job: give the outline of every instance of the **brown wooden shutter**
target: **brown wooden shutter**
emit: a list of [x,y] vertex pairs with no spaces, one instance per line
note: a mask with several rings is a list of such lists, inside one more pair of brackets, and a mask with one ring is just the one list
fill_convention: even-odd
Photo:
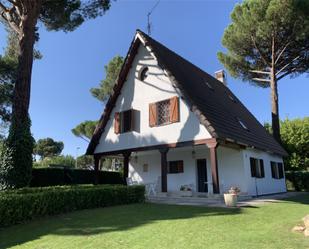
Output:
[[272,161],[271,162],[271,168],[272,178],[277,178],[276,173],[276,163]]
[[130,120],[131,122],[130,127],[130,131],[134,131],[135,129],[135,111],[136,110],[132,109],[130,111]]
[[178,161],[178,173],[183,173],[184,172],[183,161]]
[[263,159],[260,159],[260,167],[261,173],[260,177],[263,178],[265,177],[264,166],[264,164]]
[[116,112],[114,116],[114,130],[115,134],[119,134],[120,132],[120,113],[118,112]]
[[175,122],[179,122],[179,98],[176,96],[170,99],[170,122],[174,123]]
[[283,165],[282,163],[278,163],[278,167],[279,179],[284,178],[284,174]]
[[256,177],[256,162],[255,158],[250,157],[250,163],[251,173],[251,177]]
[[153,103],[149,104],[149,126],[152,127],[156,126],[157,120],[157,112],[156,103]]

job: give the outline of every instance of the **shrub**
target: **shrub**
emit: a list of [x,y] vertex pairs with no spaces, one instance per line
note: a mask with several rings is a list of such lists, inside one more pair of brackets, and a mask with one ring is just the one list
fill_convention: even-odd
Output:
[[6,189],[11,187],[10,186],[14,184],[10,181],[12,180],[11,174],[13,171],[13,165],[12,152],[7,146],[5,142],[0,142],[0,190]]
[[88,185],[84,186],[80,185],[78,186],[61,186],[42,188],[28,188],[16,190],[12,190],[0,192],[0,227],[6,226],[23,222],[40,216],[53,215],[77,210],[94,208],[133,203],[144,202],[144,186],[132,186],[114,185],[94,186]]
[[[62,185],[85,184],[90,184],[94,182],[94,176],[95,172],[92,170],[73,169],[64,167],[62,168],[34,168],[32,172],[33,176],[30,185],[32,187],[38,187],[51,186]],[[99,184],[123,184],[123,178],[121,173],[117,172],[99,171]]]
[[287,185],[288,190],[297,191],[309,191],[309,172],[307,171],[291,171],[285,173]]

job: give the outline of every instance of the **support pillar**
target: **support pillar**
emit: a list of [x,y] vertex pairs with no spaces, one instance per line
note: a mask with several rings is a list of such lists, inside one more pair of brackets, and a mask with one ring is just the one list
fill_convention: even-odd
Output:
[[125,186],[127,184],[126,180],[129,176],[129,163],[131,152],[127,152],[123,153],[123,174],[124,182]]
[[167,192],[167,156],[168,148],[164,148],[159,150],[161,155],[161,191],[163,192]]
[[211,172],[212,176],[213,189],[213,193],[216,194],[220,194],[219,179],[218,171],[217,154],[217,148],[218,144],[217,142],[213,142],[213,143],[206,145],[209,147],[210,151]]

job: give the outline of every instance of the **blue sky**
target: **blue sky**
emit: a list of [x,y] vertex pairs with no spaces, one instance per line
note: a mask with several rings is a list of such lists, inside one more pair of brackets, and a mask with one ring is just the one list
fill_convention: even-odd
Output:
[[[117,54],[125,56],[131,41],[137,28],[146,31],[147,13],[157,1],[139,1],[119,0],[114,2],[109,12],[102,17],[85,23],[75,31],[70,33],[56,32],[47,32],[42,24],[39,24],[40,32],[40,40],[37,47],[43,55],[43,59],[35,61],[33,69],[30,113],[32,121],[32,131],[35,139],[50,137],[64,142],[65,147],[62,153],[76,155],[76,148],[80,146],[79,155],[85,152],[87,143],[71,134],[71,129],[84,120],[93,120],[98,119],[104,108],[101,103],[91,96],[89,89],[97,86],[104,75],[104,65]],[[152,15],[152,36],[168,47],[211,74],[222,67],[216,56],[217,51],[224,50],[221,44],[221,39],[225,28],[230,22],[230,13],[236,3],[241,1],[226,0],[216,1],[203,0],[198,1],[162,0]],[[308,116],[309,99],[308,95],[309,89],[308,78],[304,75],[294,79],[287,78],[279,82],[279,89],[280,111],[281,118],[287,117],[292,118]],[[258,88],[232,78],[228,76],[228,86],[257,118],[262,123],[270,120],[270,90]],[[6,34],[0,27],[0,50],[6,46]]]

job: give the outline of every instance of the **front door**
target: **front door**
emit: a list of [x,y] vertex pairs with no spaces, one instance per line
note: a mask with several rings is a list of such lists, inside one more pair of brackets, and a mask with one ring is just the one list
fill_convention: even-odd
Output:
[[198,159],[197,162],[197,170],[198,188],[198,192],[208,192],[208,186],[206,182],[207,182],[207,166],[206,159]]

